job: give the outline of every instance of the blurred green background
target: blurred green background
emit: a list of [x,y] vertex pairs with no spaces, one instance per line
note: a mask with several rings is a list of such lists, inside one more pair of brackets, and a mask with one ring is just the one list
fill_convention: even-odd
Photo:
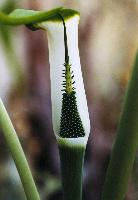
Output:
[[[106,0],[88,0],[84,1],[78,0],[49,0],[45,1],[41,0],[0,0],[0,10],[9,13],[15,8],[22,8],[40,10],[46,10],[61,6],[69,7],[80,11],[81,16],[79,28],[79,43],[81,62],[91,122],[91,132],[86,152],[84,169],[83,188],[83,199],[88,200],[101,200],[101,193],[113,143],[115,136],[123,99],[125,89],[129,79],[138,44],[138,0],[118,0],[114,1]],[[29,163],[37,185],[39,189],[42,200],[62,200],[62,191],[60,179],[60,167],[58,151],[56,141],[52,130],[51,113],[50,82],[48,52],[46,33],[43,31],[32,32],[23,26],[17,27],[9,27],[0,25],[0,95],[3,100],[18,134]],[[1,132],[0,137],[0,200],[7,200],[18,199],[24,200],[25,196],[20,181],[19,177]],[[125,200],[134,200],[138,199],[138,155],[136,155],[136,159],[127,194]]]

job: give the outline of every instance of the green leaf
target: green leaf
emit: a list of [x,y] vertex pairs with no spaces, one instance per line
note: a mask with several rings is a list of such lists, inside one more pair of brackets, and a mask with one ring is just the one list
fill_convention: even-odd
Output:
[[2,12],[0,12],[0,24],[11,25],[19,25],[26,24],[24,25],[31,24],[35,24],[44,21],[61,21],[61,18],[59,16],[59,12],[63,16],[65,20],[74,16],[74,15],[78,15],[80,14],[76,11],[71,9],[66,9],[62,7],[58,7],[60,8],[53,9],[49,11],[39,11],[29,10],[21,9],[17,9],[13,11],[8,15],[7,15]]
[[9,16],[15,18],[13,19],[23,18],[30,17],[34,16],[39,13],[40,15],[40,13],[44,13],[44,11],[36,11],[32,10],[20,9],[16,9],[12,11],[9,15]]

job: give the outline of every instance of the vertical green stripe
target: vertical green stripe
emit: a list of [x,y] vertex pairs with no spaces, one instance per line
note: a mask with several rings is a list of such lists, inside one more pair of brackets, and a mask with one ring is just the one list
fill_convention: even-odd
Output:
[[124,200],[125,194],[127,190],[129,178],[132,170],[135,157],[138,146],[138,54],[137,54],[133,70],[131,79],[129,83],[128,88],[126,93],[124,105],[119,125],[117,137],[114,145],[112,153],[111,158],[107,172],[104,188],[103,193],[102,200]]

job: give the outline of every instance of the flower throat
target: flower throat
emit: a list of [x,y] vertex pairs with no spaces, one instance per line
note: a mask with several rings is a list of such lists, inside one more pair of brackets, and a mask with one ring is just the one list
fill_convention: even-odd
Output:
[[63,138],[73,138],[84,137],[85,135],[85,134],[82,122],[78,111],[76,98],[76,94],[74,85],[75,81],[73,79],[75,78],[73,72],[71,68],[71,64],[69,62],[68,48],[67,39],[66,27],[64,19],[60,13],[59,15],[63,21],[64,31],[64,37],[65,55],[65,64],[64,62],[65,69],[63,70],[63,74],[62,74],[65,79],[63,82],[63,90],[62,108],[61,113],[60,130],[59,135]]

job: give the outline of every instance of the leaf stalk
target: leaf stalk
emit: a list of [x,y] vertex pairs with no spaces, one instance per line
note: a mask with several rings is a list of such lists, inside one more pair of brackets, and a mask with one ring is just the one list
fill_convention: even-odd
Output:
[[138,52],[136,58],[134,65],[131,78],[126,92],[123,110],[121,116],[116,139],[114,146],[112,151],[111,158],[107,172],[103,193],[102,200],[123,200],[125,196],[125,194],[127,190],[129,179],[133,166],[137,149],[138,147]]

